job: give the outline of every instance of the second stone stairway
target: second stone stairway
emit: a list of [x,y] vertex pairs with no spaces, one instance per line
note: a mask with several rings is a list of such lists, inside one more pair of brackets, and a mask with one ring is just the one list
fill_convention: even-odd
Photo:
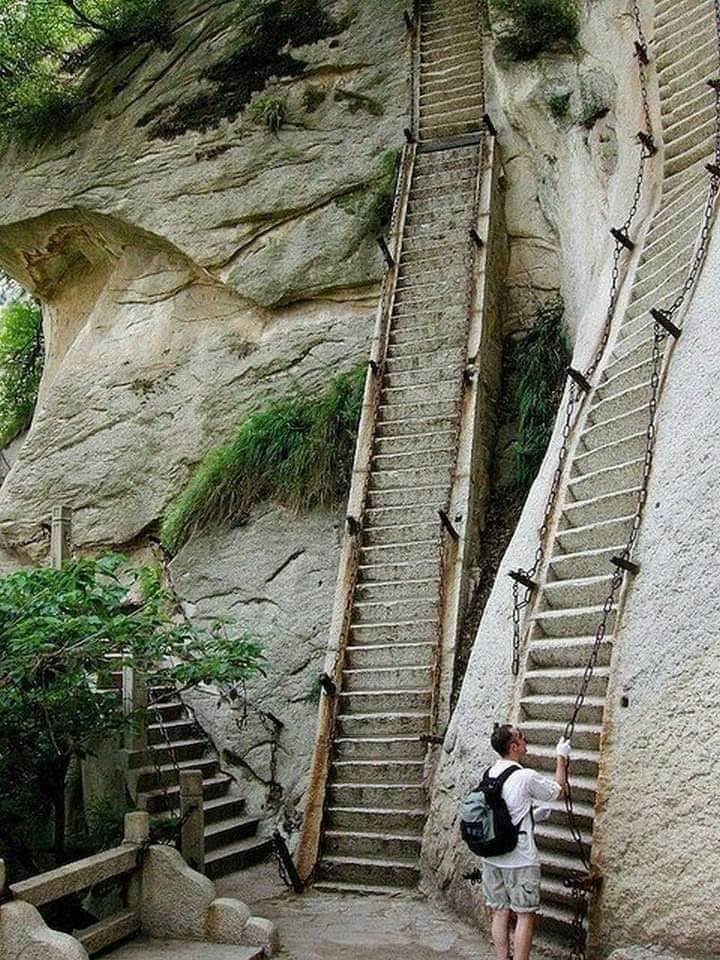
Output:
[[[530,741],[527,764],[550,774],[555,764],[554,747],[570,716],[593,645],[614,570],[610,560],[624,551],[635,517],[642,482],[650,408],[654,322],[648,310],[668,306],[682,286],[689,270],[702,223],[709,179],[705,165],[714,158],[715,94],[706,82],[718,75],[718,44],[712,0],[668,0],[656,4],[654,43],[650,46],[659,79],[664,160],[662,200],[649,228],[632,287],[629,307],[619,319],[607,354],[586,405],[561,502],[557,530],[548,550],[549,558],[531,614],[517,720]],[[586,855],[591,852],[600,752],[616,624],[613,610],[573,741],[572,780],[575,812]],[[570,939],[573,918],[572,893],[562,882],[575,871],[584,872],[580,850],[571,835],[563,802],[556,802],[551,820],[535,827],[543,868],[541,911],[545,928]]]

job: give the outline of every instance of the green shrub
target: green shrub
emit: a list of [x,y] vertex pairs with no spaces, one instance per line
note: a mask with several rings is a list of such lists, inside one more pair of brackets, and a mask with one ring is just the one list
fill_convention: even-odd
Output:
[[337,199],[336,203],[342,209],[360,219],[362,225],[358,243],[366,236],[378,236],[386,232],[390,225],[393,209],[399,166],[402,153],[400,149],[392,148],[382,153],[378,162],[376,175],[364,185]]
[[279,95],[269,93],[260,95],[253,100],[248,111],[251,119],[264,124],[270,132],[277,133],[287,118],[287,98]]
[[579,30],[578,0],[490,0],[490,7],[501,18],[496,30],[500,54],[511,60],[526,60],[559,43],[572,44],[576,42]]
[[212,450],[199,465],[188,487],[167,511],[160,537],[166,549],[174,553],[198,530],[210,525],[243,520],[252,504],[273,498],[297,510],[334,505],[345,496],[349,488],[365,379],[365,369],[363,365],[352,372],[335,376],[321,395],[311,395],[298,391],[277,399],[246,417],[230,441]]
[[555,118],[559,119],[567,115],[572,94],[571,91],[557,89],[551,92],[547,95],[546,100],[547,105],[550,112]]
[[31,424],[44,364],[44,348],[41,310],[36,302],[26,298],[18,298],[0,309],[0,450]]
[[511,363],[511,392],[514,414],[517,420],[517,436],[514,446],[516,487],[525,492],[529,489],[540,467],[551,436],[558,408],[562,395],[571,354],[567,338],[562,325],[563,305],[560,298],[554,298],[538,308],[535,322],[524,339],[513,345]]
[[327,99],[327,91],[320,86],[309,85],[304,89],[302,101],[304,109],[307,113],[314,113],[322,103]]
[[112,52],[147,41],[164,42],[168,34],[167,0],[0,0],[0,141],[16,140],[33,146],[68,128],[78,117],[81,105],[87,106],[87,93],[84,82],[95,50],[104,47]]

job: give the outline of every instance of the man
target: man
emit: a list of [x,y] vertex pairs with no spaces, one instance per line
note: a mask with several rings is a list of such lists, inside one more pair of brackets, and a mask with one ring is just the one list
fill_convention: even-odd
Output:
[[[533,831],[534,819],[532,809],[534,800],[548,802],[564,795],[567,788],[567,764],[571,750],[570,741],[561,738],[556,748],[556,764],[554,781],[529,769],[519,769],[509,775],[502,788],[502,795],[514,825],[521,825],[517,846],[510,852],[499,856],[483,858],[483,891],[487,905],[493,910],[492,934],[497,960],[509,960],[509,932],[511,911],[517,915],[514,939],[514,960],[528,960],[533,938],[536,912],[540,903],[540,863]],[[490,768],[489,777],[496,778],[511,766],[518,765],[527,752],[527,740],[520,729],[507,724],[496,726],[491,738],[491,745],[501,758]],[[548,817],[551,810],[539,808],[536,815],[539,820]]]

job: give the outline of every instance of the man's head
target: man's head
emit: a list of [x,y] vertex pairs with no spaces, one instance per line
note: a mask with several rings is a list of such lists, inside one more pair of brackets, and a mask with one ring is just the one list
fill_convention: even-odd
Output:
[[527,742],[525,737],[521,730],[509,724],[505,724],[501,725],[497,724],[491,737],[491,747],[504,759],[516,761],[527,753]]

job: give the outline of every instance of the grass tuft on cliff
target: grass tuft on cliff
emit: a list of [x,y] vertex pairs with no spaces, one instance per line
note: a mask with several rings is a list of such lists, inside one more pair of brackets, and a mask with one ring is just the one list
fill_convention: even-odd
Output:
[[11,302],[0,309],[0,449],[4,449],[16,436],[29,426],[33,415],[44,364],[44,348],[41,309],[35,301],[22,297]]
[[298,511],[337,504],[347,493],[350,483],[367,367],[363,364],[351,372],[335,376],[321,394],[313,395],[298,390],[270,402],[267,406],[252,413],[243,420],[230,441],[212,450],[198,466],[187,488],[168,509],[161,529],[161,538],[164,548],[173,554],[198,531],[209,526],[242,521],[253,504],[272,498]]
[[578,37],[580,22],[578,0],[490,0],[490,9],[500,20],[494,31],[498,38],[498,48],[502,56],[510,60],[527,60],[558,44],[574,45]]
[[539,307],[534,324],[525,337],[514,345],[511,360],[511,389],[512,403],[517,421],[517,434],[514,446],[514,479],[517,490],[528,491],[538,472],[550,440],[566,380],[566,371],[571,359],[571,351],[562,322],[564,310],[562,300],[556,296]]
[[71,126],[90,102],[85,83],[95,53],[104,50],[112,54],[145,42],[163,43],[167,40],[169,25],[168,0],[0,0],[0,144],[13,140],[32,146],[51,138]]

